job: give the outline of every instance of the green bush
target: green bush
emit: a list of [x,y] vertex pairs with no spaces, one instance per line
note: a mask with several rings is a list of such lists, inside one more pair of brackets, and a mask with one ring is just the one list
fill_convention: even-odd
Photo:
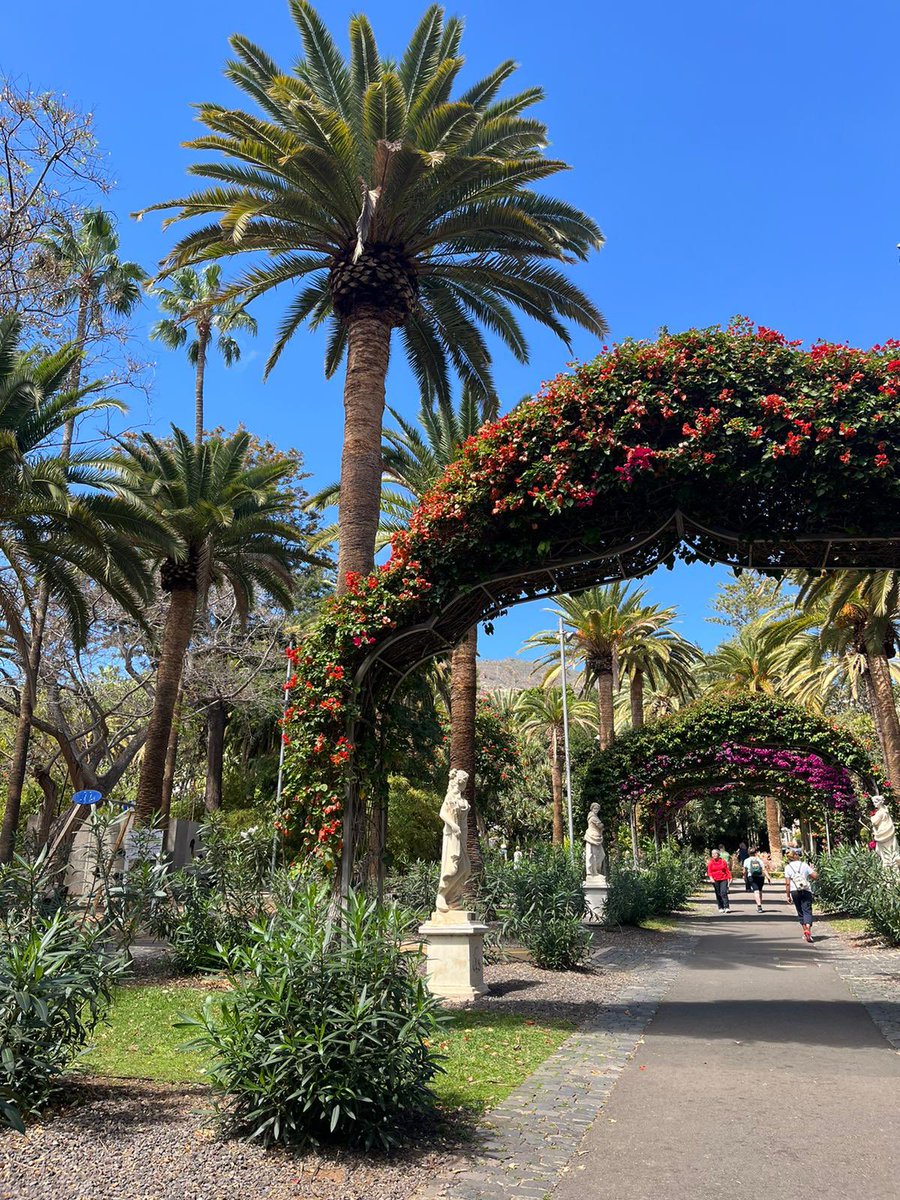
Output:
[[856,916],[867,916],[870,909],[870,893],[883,879],[884,872],[879,856],[867,847],[859,844],[836,847],[831,854],[823,854],[815,861],[819,877],[816,884],[816,892],[820,905],[826,910],[845,913]]
[[74,917],[59,910],[51,916],[29,915],[15,930],[8,924],[6,937],[0,947],[0,1115],[9,1126],[24,1133],[25,1119],[39,1111],[58,1089],[60,1078],[85,1048],[95,1027],[103,1018],[111,999],[111,984],[127,967],[124,955],[107,951],[99,934],[89,934],[80,929]]
[[609,925],[637,925],[652,913],[650,898],[644,874],[626,863],[614,860],[611,866],[605,916],[605,923]]
[[430,916],[435,907],[436,895],[440,877],[440,866],[438,862],[418,859],[403,870],[390,874],[385,881],[385,894],[388,899],[409,915],[409,925],[419,924]]
[[608,925],[637,925],[647,917],[669,913],[683,908],[703,877],[703,863],[700,857],[681,847],[667,842],[646,865],[637,870],[627,862],[614,860],[610,874],[610,883],[605,920]]
[[869,929],[883,938],[891,945],[896,946],[900,945],[900,877],[896,871],[886,871],[882,870],[882,877],[871,886],[868,893],[868,910],[866,914]]
[[202,856],[195,866],[173,874],[169,880],[170,903],[156,909],[152,922],[152,931],[169,942],[175,967],[186,972],[209,970],[220,965],[220,947],[227,948],[238,944],[247,937],[251,924],[267,919],[266,895],[273,884],[271,869],[272,840],[269,830],[262,828],[235,830],[219,820],[201,829]]
[[303,1145],[329,1139],[368,1147],[400,1141],[403,1119],[433,1106],[429,1084],[440,1065],[432,1043],[440,1028],[439,1010],[419,971],[419,956],[400,950],[405,918],[392,907],[380,907],[360,896],[352,896],[335,917],[328,887],[308,883],[298,888],[290,903],[279,902],[269,923],[254,927],[244,945],[234,947],[222,956],[234,990],[207,1003],[200,1020],[186,1023],[197,1031],[193,1045],[211,1053],[210,1081],[226,1099],[225,1115],[234,1129],[265,1144]]
[[490,902],[502,920],[503,932],[520,940],[529,952],[536,965],[545,969],[566,970],[578,967],[586,960],[591,943],[590,934],[582,923],[584,901],[580,868],[573,863],[567,851],[560,847],[545,846],[527,853],[516,865],[495,865],[494,883],[488,886]]

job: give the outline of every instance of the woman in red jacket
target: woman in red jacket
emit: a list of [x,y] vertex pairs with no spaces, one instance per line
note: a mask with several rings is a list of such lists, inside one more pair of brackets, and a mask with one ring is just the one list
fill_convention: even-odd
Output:
[[727,861],[717,849],[713,849],[707,865],[707,875],[713,885],[719,912],[730,913],[728,885],[732,878],[731,872]]

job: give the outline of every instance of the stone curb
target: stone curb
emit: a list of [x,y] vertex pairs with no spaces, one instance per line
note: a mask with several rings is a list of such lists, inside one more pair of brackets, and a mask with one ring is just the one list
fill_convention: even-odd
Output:
[[409,1200],[500,1200],[504,1197],[544,1200],[576,1153],[582,1139],[609,1096],[621,1072],[635,1052],[645,1028],[671,986],[683,960],[696,945],[697,936],[680,933],[672,936],[672,947],[666,953],[614,952],[599,959],[600,965],[639,971],[639,980],[626,984],[615,997],[577,1030],[525,1082],[487,1115],[476,1150],[459,1158],[457,1167],[413,1193]]

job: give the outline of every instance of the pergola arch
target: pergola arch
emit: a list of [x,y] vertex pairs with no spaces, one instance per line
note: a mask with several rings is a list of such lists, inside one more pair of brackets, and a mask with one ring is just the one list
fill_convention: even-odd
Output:
[[285,737],[288,745],[281,826],[296,847],[314,847],[326,861],[337,861],[344,841],[360,838],[369,794],[378,789],[377,715],[386,694],[419,663],[449,650],[466,630],[522,601],[643,574],[678,557],[781,573],[789,569],[894,568],[900,566],[900,343],[864,350],[821,344],[805,350],[774,332],[740,323],[726,330],[693,330],[647,342],[627,342],[545,385],[538,397],[478,433],[416,509],[407,530],[395,537],[390,560],[367,578],[348,577],[346,594],[328,605],[314,633],[296,653]]
[[736,787],[747,794],[784,796],[804,815],[831,815],[836,827],[849,834],[859,829],[866,797],[883,784],[881,769],[868,745],[833,721],[790,702],[760,695],[710,697],[620,736],[612,746],[596,752],[582,775],[579,802],[585,813],[589,804],[599,802],[608,821],[615,822],[639,807],[650,824],[660,825],[663,820],[700,794]]

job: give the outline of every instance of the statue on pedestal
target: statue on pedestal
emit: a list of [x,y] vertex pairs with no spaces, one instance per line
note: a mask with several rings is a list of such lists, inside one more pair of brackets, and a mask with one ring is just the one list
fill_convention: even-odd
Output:
[[449,786],[439,814],[444,824],[440,878],[436,901],[436,911],[443,914],[453,911],[465,911],[464,899],[465,887],[471,873],[471,865],[467,850],[467,817],[469,805],[465,797],[465,790],[468,783],[468,772],[458,769],[451,769],[449,779]]
[[885,867],[900,868],[900,845],[897,837],[895,824],[887,808],[883,797],[877,794],[872,796],[871,800],[874,810],[870,817],[877,851]]
[[605,878],[607,871],[607,859],[604,844],[604,831],[602,822],[599,815],[600,811],[600,805],[595,803],[590,806],[587,823],[587,828],[584,835],[585,849],[585,871],[587,878]]

